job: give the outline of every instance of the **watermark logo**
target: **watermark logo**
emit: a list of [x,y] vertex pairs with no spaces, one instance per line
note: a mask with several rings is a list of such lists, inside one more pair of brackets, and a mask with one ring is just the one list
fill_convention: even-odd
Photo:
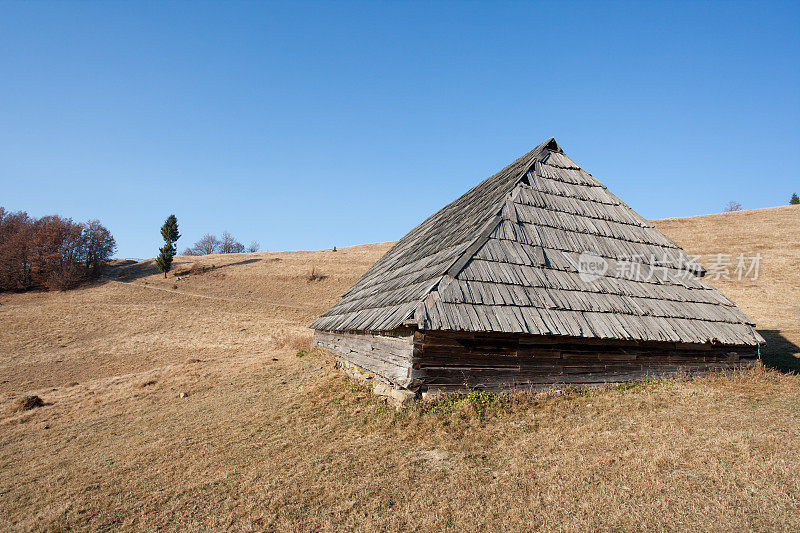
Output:
[[579,255],[577,269],[581,280],[585,282],[592,282],[605,275],[609,266],[607,261],[602,257],[590,252],[584,252]]
[[[589,251],[584,251],[578,256],[577,261],[567,256],[570,263],[577,271],[581,280],[588,283],[605,276],[650,283],[673,283],[678,279],[695,278],[702,267],[700,255],[681,254],[677,256],[664,254],[661,260],[654,253],[648,258],[642,255],[621,256],[613,259],[603,257]],[[758,280],[762,258],[760,253],[748,254],[741,253],[737,254],[716,254],[709,256],[706,265],[705,279],[712,281],[723,280],[727,281]]]
[[740,281],[744,279],[758,280],[762,257],[760,253],[750,254],[738,253],[740,254],[726,254],[718,253],[710,256],[707,269],[706,278],[713,280],[736,280]]

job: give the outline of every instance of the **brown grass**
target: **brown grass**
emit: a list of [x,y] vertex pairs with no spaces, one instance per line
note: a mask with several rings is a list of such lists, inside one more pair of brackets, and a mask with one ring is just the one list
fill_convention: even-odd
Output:
[[196,276],[205,274],[205,273],[214,271],[217,267],[212,264],[203,264],[195,262],[187,267],[182,265],[180,269],[174,268],[171,273],[174,277],[179,277],[192,275]]
[[305,332],[299,333],[295,331],[282,330],[273,334],[274,345],[276,348],[287,349],[295,351],[306,349],[312,345],[312,334],[309,332]]
[[316,267],[312,267],[310,271],[305,275],[306,282],[310,283],[314,282],[321,281],[327,278],[328,276],[320,272]]
[[[212,263],[224,277],[190,276],[173,289],[174,281],[151,271],[148,262],[128,266],[123,279],[64,293],[0,295],[0,525],[3,529],[252,530],[517,530],[539,529],[762,530],[798,530],[800,521],[800,377],[766,370],[563,393],[489,395],[474,393],[396,411],[335,370],[328,354],[316,350],[294,357],[311,341],[307,325],[339,296],[391,243],[327,251],[247,254],[176,259],[176,267]],[[657,222],[672,236],[695,253],[763,245],[764,273],[759,282],[722,286],[764,329],[783,339],[770,359],[794,365],[800,336],[795,319],[800,290],[798,274],[787,267],[800,264],[796,212],[779,209]],[[22,412],[12,409],[20,396],[33,394],[46,399],[44,407]],[[312,266],[329,276],[311,284],[302,279]]]

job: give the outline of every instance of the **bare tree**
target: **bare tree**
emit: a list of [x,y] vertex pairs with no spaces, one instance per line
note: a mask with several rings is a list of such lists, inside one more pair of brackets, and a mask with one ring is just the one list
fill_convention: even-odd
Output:
[[235,239],[228,231],[224,231],[219,238],[212,234],[206,234],[191,247],[184,250],[183,255],[195,255],[193,256],[212,254],[218,253],[222,254],[241,253],[246,251],[245,246]]
[[245,251],[244,245],[237,241],[234,236],[227,231],[223,231],[221,238],[220,253],[226,254],[237,253],[241,253]]
[[223,231],[221,236],[221,240],[220,253],[226,254],[236,253],[237,245],[242,245],[227,231]]
[[728,202],[724,210],[724,212],[731,212],[738,211],[742,210],[742,204],[738,202],[731,200],[733,201]]
[[185,255],[205,255],[218,253],[220,252],[221,244],[220,240],[213,234],[205,234],[193,245],[191,249],[187,250],[192,253],[185,253]]
[[247,252],[251,252],[251,253],[260,251],[260,243],[254,240],[255,241],[251,241],[251,242],[247,249]]

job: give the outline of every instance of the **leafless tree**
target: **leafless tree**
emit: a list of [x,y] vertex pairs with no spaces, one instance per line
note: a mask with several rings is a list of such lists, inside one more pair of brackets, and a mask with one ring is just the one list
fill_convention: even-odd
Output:
[[742,204],[738,202],[731,200],[726,206],[724,212],[729,212],[740,211],[742,208]]
[[226,254],[235,253],[241,253],[245,251],[245,247],[233,237],[234,236],[227,231],[222,232],[221,240],[220,253]]
[[228,231],[224,231],[219,238],[212,234],[206,234],[191,247],[184,250],[183,255],[203,255],[219,253],[221,254],[240,253],[247,251],[245,246],[235,239]]
[[219,253],[222,243],[214,234],[205,234],[190,249],[191,253],[185,255],[205,255]]
[[227,253],[231,253],[231,249],[235,242],[234,237],[227,231],[223,231],[220,239],[221,243],[220,248],[220,253],[226,254]]
[[260,243],[254,240],[255,241],[251,241],[251,242],[247,249],[247,252],[251,252],[251,253],[260,251]]

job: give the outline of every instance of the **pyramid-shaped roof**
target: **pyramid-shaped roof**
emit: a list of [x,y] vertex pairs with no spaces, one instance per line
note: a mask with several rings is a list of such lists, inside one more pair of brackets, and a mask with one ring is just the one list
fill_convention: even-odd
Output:
[[[555,335],[590,338],[737,345],[753,345],[765,342],[754,330],[754,323],[718,290],[699,279],[706,272],[691,256],[564,154],[552,137],[416,226],[362,275],[337,303],[310,326],[322,330],[385,331],[412,325],[420,329]],[[598,269],[585,270],[587,257]]]

